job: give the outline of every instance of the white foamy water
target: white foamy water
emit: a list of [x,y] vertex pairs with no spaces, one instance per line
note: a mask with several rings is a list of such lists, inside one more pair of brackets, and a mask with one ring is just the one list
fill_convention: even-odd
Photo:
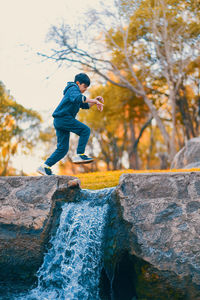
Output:
[[102,240],[106,214],[108,210],[108,205],[98,206],[91,206],[90,202],[83,202],[81,203],[68,203],[64,204],[60,219],[60,224],[55,235],[51,240],[52,246],[44,258],[44,262],[38,272],[38,286],[27,294],[14,299],[27,300],[99,300],[99,282],[102,265]]

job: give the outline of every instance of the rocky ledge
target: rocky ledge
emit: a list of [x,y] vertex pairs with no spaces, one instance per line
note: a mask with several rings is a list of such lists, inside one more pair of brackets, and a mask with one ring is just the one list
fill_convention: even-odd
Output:
[[175,156],[173,160],[171,165],[171,169],[180,169],[182,168],[187,169],[196,168],[200,168],[200,138],[198,137],[186,141],[185,145]]
[[[200,299],[200,220],[199,216],[200,208],[200,172],[188,172],[172,173],[124,174],[120,179],[120,183],[113,191],[108,202],[110,207],[105,230],[104,245],[104,267],[101,278],[102,294],[107,288],[109,280],[111,284],[112,292],[116,299],[131,299],[135,297],[139,299],[151,300],[181,299],[195,300]],[[75,177],[59,176],[51,176],[47,177],[0,177],[0,280],[21,280],[34,282],[34,275],[42,262],[44,253],[47,249],[50,236],[55,233],[58,224],[63,201],[84,201],[85,194],[80,188],[80,182]],[[101,190],[98,195],[98,205],[104,201],[106,190]],[[109,299],[110,291],[105,295],[105,299]],[[124,297],[125,290],[130,296]]]
[[184,172],[186,173],[123,174],[120,180],[120,183],[116,190],[118,202],[127,233],[127,250],[136,264],[135,269],[136,273],[138,273],[136,285],[141,287],[136,291],[140,299],[200,299],[200,220],[199,216],[200,210],[200,172]]
[[52,233],[56,228],[60,214],[60,204],[62,200],[69,201],[74,198],[79,189],[79,181],[73,177],[61,176],[55,176],[43,177],[0,177],[0,271],[0,280],[13,280],[15,281],[23,279],[25,281],[33,281],[35,274],[42,262],[44,253],[48,244],[49,239]]

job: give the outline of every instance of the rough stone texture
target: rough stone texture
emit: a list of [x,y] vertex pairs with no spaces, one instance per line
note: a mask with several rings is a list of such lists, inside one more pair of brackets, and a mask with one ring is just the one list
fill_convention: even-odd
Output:
[[183,168],[187,169],[194,168],[200,168],[200,138],[198,137],[196,138],[190,139],[190,140],[186,142],[185,146],[176,154],[173,160],[171,165],[171,169],[176,168],[174,169],[179,169]]
[[[116,190],[119,203],[123,216],[123,222],[127,222],[126,229],[127,227],[129,253],[147,263],[140,267],[140,277],[137,282],[139,299],[178,299],[200,299],[200,219],[199,215],[200,211],[200,172],[186,172],[184,173],[124,174],[120,179],[120,183]],[[176,290],[177,298],[174,294]],[[160,295],[159,290],[163,292]]]
[[[114,296],[120,291],[129,290],[132,294],[132,298],[137,296],[137,300],[200,300],[200,220],[199,216],[200,210],[200,172],[188,172],[174,173],[125,174],[121,176],[119,185],[113,190],[108,199],[109,188],[97,192],[80,190],[80,181],[74,177],[58,176],[30,177],[0,177],[0,280],[21,279],[28,282],[34,279],[34,275],[41,264],[50,235],[55,233],[59,220],[62,201],[84,201],[88,199],[88,193],[98,193],[91,205],[103,205],[106,201],[109,205],[109,213],[106,221],[104,246],[104,281],[111,279]],[[125,299],[122,294],[118,299]],[[124,285],[125,277],[128,285]]]
[[0,177],[0,271],[0,280],[16,279],[32,280],[35,273],[41,264],[45,250],[45,246],[48,242],[50,230],[54,230],[58,221],[60,212],[59,205],[62,201],[69,201],[74,199],[75,195],[79,190],[80,182],[73,177],[61,176],[42,176],[38,177]]

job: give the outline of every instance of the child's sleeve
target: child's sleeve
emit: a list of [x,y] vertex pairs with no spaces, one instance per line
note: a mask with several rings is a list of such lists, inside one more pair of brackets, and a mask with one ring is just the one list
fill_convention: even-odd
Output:
[[90,107],[89,103],[83,103],[83,101],[80,105],[80,108],[85,109],[89,109]]
[[68,98],[70,101],[71,102],[78,103],[80,108],[85,109],[89,109],[90,107],[88,103],[85,103],[86,97],[87,96],[82,95],[82,93],[75,87],[70,89],[68,94]]
[[76,87],[73,87],[68,90],[67,98],[68,98],[70,102],[78,102],[79,104],[79,105],[85,101],[86,99],[87,98],[83,95],[82,94]]

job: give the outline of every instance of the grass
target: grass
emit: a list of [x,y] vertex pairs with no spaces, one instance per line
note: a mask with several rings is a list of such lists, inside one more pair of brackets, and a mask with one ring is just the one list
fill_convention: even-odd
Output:
[[91,189],[95,190],[100,189],[117,186],[119,182],[119,179],[122,174],[129,173],[139,174],[140,173],[158,173],[179,172],[185,172],[200,171],[200,168],[197,168],[193,169],[182,169],[162,170],[125,170],[109,171],[101,172],[83,173],[76,175],[81,181],[81,187],[85,189]]

